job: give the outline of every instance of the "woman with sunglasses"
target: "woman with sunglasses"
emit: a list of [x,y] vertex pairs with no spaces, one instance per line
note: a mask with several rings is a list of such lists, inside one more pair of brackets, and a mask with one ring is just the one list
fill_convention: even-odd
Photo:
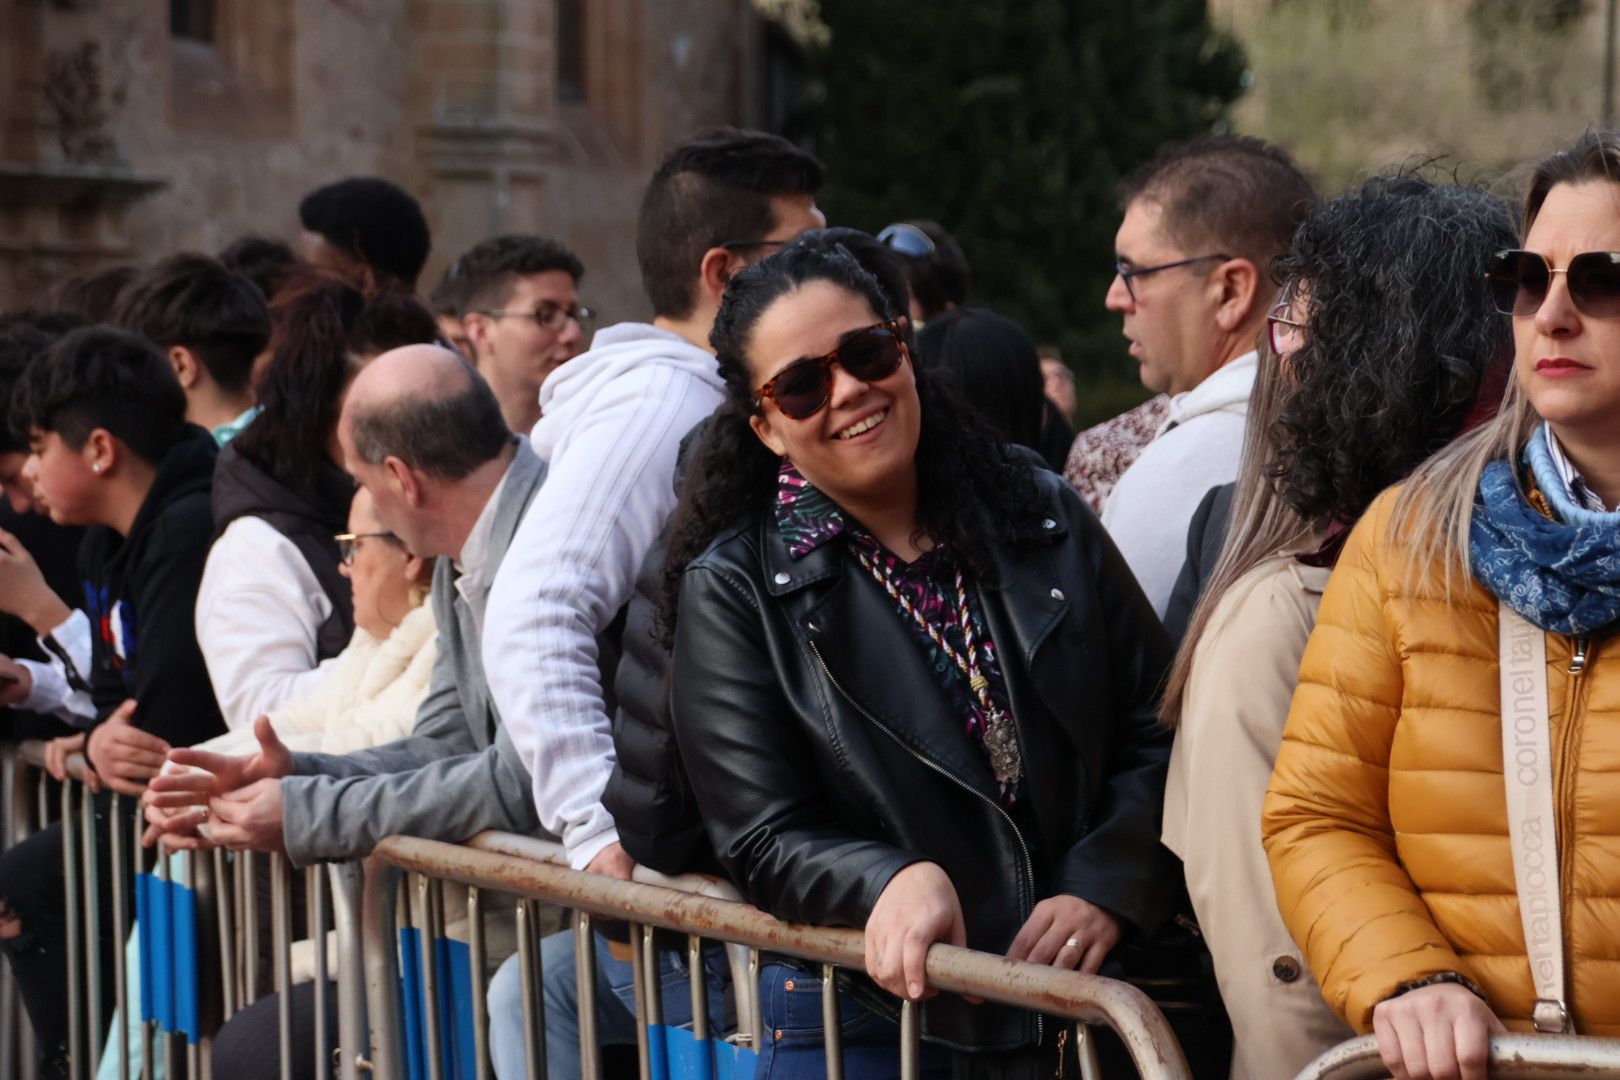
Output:
[[1495,313],[1478,269],[1491,254],[1515,243],[1509,204],[1483,192],[1408,176],[1377,179],[1310,212],[1272,272],[1287,283],[1274,310],[1248,409],[1247,441],[1223,547],[1195,608],[1168,686],[1161,715],[1176,731],[1165,804],[1164,841],[1183,858],[1188,889],[1234,1032],[1233,1080],[1287,1080],[1351,1032],[1326,1004],[1279,915],[1260,833],[1260,815],[1318,602],[1349,527],[1384,488],[1398,481],[1475,419],[1493,416],[1502,396],[1509,339],[1508,318]]
[[1398,1077],[1484,1077],[1489,1035],[1504,1028],[1620,1036],[1614,896],[1620,895],[1620,656],[1614,655],[1620,607],[1620,273],[1620,135],[1593,133],[1535,167],[1528,190],[1521,251],[1503,250],[1489,259],[1489,286],[1499,308],[1512,314],[1515,375],[1497,418],[1434,456],[1401,488],[1378,498],[1349,538],[1324,596],[1264,809],[1263,831],[1281,912],[1334,1009],[1359,1031],[1375,1031],[1385,1064]]
[[[1152,930],[1169,912],[1175,866],[1155,835],[1169,740],[1152,713],[1170,653],[1165,635],[1118,553],[1073,491],[1023,452],[1003,447],[971,412],[913,368],[905,320],[847,253],[788,250],[736,275],[728,289],[711,337],[727,387],[671,525],[666,624],[673,624],[672,715],[683,760],[720,862],[750,901],[783,919],[866,930],[866,973],[879,988],[913,1003],[932,997],[923,962],[931,943],[945,942],[1095,973],[1123,934]],[[1052,1071],[1062,1042],[1057,1024],[1014,1010],[934,996],[921,1011],[926,1066],[949,1068],[948,1050],[995,1057],[998,1068]],[[821,1061],[819,978],[773,964],[760,979],[765,1028],[784,1035],[764,1044],[759,1076],[790,1075]],[[841,1001],[846,1074],[891,1074],[895,1067],[894,1002],[861,979]]]

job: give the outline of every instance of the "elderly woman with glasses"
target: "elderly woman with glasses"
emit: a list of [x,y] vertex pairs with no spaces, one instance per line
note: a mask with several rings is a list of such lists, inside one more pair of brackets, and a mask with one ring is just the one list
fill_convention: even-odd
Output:
[[[913,367],[906,321],[847,252],[790,249],[738,274],[728,289],[712,334],[728,396],[711,423],[671,526],[666,623],[673,626],[672,715],[682,757],[720,862],[752,903],[786,920],[865,929],[866,973],[841,1000],[846,1074],[892,1074],[896,1052],[893,997],[921,1003],[925,1069],[949,1069],[951,1053],[1004,1070],[1052,1073],[1064,1045],[1057,1025],[1027,1013],[935,995],[924,970],[928,946],[941,941],[1062,968],[1096,972],[1122,937],[1152,931],[1170,910],[1175,866],[1155,836],[1169,741],[1153,715],[1170,648],[1154,614],[1095,518],[1068,487],[1023,452],[1006,448],[968,410]],[[820,975],[768,964],[760,986],[767,1040],[757,1076],[790,1075],[821,1048]]]
[[1479,271],[1491,253],[1512,243],[1512,214],[1507,203],[1483,192],[1408,176],[1377,179],[1312,211],[1273,270],[1288,283],[1270,315],[1269,337],[1249,404],[1247,441],[1223,547],[1183,640],[1162,710],[1177,734],[1166,795],[1164,840],[1184,860],[1188,889],[1235,1033],[1234,1079],[1287,1080],[1351,1031],[1323,999],[1278,912],[1260,833],[1260,808],[1278,751],[1307,637],[1346,531],[1382,489],[1398,481],[1466,426],[1477,401],[1493,411],[1502,394],[1508,321],[1493,311]]
[[[1620,936],[1614,916],[1620,888],[1620,664],[1615,653],[1620,618],[1620,232],[1620,136],[1596,131],[1536,166],[1529,177],[1521,239],[1482,252],[1474,269],[1511,325],[1514,365],[1504,405],[1492,421],[1447,447],[1374,503],[1350,535],[1320,604],[1264,809],[1263,832],[1281,912],[1335,1011],[1355,1029],[1376,1033],[1385,1065],[1397,1077],[1485,1077],[1489,1035],[1503,1028],[1620,1036]],[[1443,322],[1477,317],[1448,295],[1431,316]],[[1430,366],[1454,365],[1459,356],[1430,352]],[[1450,231],[1430,243],[1456,245]]]

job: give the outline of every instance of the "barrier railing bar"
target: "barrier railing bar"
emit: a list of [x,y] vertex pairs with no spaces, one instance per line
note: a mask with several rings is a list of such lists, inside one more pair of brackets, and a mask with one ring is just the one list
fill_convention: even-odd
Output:
[[329,973],[326,947],[328,923],[327,912],[327,879],[323,866],[313,865],[306,871],[306,894],[309,899],[309,917],[306,924],[311,930],[311,939],[314,945],[314,981],[315,989],[314,1032],[314,1075],[317,1080],[327,1080],[330,1073],[331,1060],[327,1050],[329,1039],[326,994]]
[[[1620,1039],[1559,1035],[1510,1035],[1492,1037],[1489,1070],[1490,1080],[1558,1080],[1562,1078],[1608,1076],[1620,1074]],[[1388,1076],[1388,1070],[1383,1065],[1375,1037],[1365,1036],[1344,1043],[1324,1053],[1298,1074],[1297,1080],[1371,1080]]]
[[399,947],[395,909],[402,872],[393,865],[374,867],[368,864],[362,887],[362,930],[368,1015],[372,1034],[372,1063],[375,1076],[400,1077],[406,1075],[401,1012],[401,992],[397,977]]
[[292,1007],[291,951],[292,919],[290,899],[290,867],[284,856],[272,854],[269,858],[271,877],[271,912],[274,986],[277,995],[279,1070],[280,1080],[292,1080],[293,1070],[291,1029]]
[[694,1038],[700,1045],[709,1039],[706,972],[703,955],[703,941],[698,935],[688,935],[688,973],[690,984],[692,1007],[692,1021]]
[[359,1080],[363,1060],[369,1071],[369,1056],[358,1048],[369,1047],[369,1036],[364,1023],[362,1002],[364,959],[360,934],[362,918],[360,899],[363,884],[359,863],[347,862],[327,867],[330,878],[340,971],[337,989],[338,996],[339,1046],[336,1050],[339,1080]]
[[257,882],[257,854],[251,851],[237,852],[237,859],[240,865],[239,900],[242,906],[242,929],[243,961],[241,967],[243,975],[243,992],[240,999],[244,1008],[256,1002],[259,996],[259,949],[260,941],[259,896]]
[[[526,1080],[544,1080],[547,1072],[544,1036],[540,1019],[541,1004],[536,998],[541,976],[534,922],[534,910],[531,901],[520,898],[516,903],[515,915],[519,954],[523,1031],[526,1055]],[[530,988],[536,988],[536,992],[529,992]]]
[[1076,1041],[1076,1052],[1082,1080],[1102,1080],[1102,1073],[1095,1035],[1088,1026],[1082,1024],[1074,1026],[1072,1033]]
[[581,1080],[600,1080],[601,1065],[597,1029],[596,961],[593,920],[589,912],[579,911],[574,916],[574,951],[577,986]]
[[[81,881],[83,890],[81,906],[84,917],[85,998],[88,1021],[87,1033],[89,1076],[98,1075],[104,1015],[101,992],[102,980],[99,878],[97,860],[98,835],[95,819],[95,800],[87,785],[80,788]],[[116,863],[109,870],[116,876],[120,869]]]
[[[0,955],[0,1069],[10,1072],[16,1068],[18,1048],[17,1042],[19,1028],[27,1023],[18,1015],[19,1001],[8,958]],[[0,756],[0,807],[4,808],[5,816],[2,840],[7,849],[15,844],[21,835],[27,807],[19,798],[19,771],[15,746],[7,744]]]
[[[208,883],[206,874],[201,871],[195,853],[184,853],[179,855],[183,884],[193,903],[200,907],[204,888]],[[191,1080],[199,1080],[208,1067],[205,1063],[205,1058],[211,1063],[211,1054],[205,1055],[203,1037],[199,1034],[195,1040],[187,1039],[185,1046],[187,1066],[187,1077]],[[198,923],[200,928],[203,922],[199,911]],[[197,944],[201,946],[201,936],[199,932]],[[160,858],[164,857],[160,851]]]
[[115,792],[110,799],[108,832],[110,840],[113,871],[111,880],[113,919],[115,930],[114,952],[115,1008],[119,1026],[116,1041],[118,1080],[129,1080],[130,1070],[128,1033],[131,1021],[126,954],[123,946],[131,926],[127,888],[133,879],[125,870],[131,861],[125,850],[126,842],[132,842],[131,852],[139,847],[140,814],[133,814],[133,837],[125,833],[122,820],[123,797]]
[[234,867],[228,863],[223,849],[215,848],[210,853],[216,887],[215,894],[216,917],[219,925],[221,997],[222,1021],[227,1022],[235,1015],[238,989],[237,982],[237,950],[234,915],[237,908],[234,885],[236,878]]
[[835,967],[825,963],[822,967],[822,1014],[824,1037],[824,1050],[827,1080],[843,1080],[844,1071],[841,1038],[840,1010]]
[[900,1053],[900,1080],[918,1080],[920,1069],[920,1025],[917,1004],[908,1000],[902,1000],[901,1004],[899,1025]]
[[85,1063],[81,1053],[86,1041],[82,998],[77,976],[84,961],[78,934],[82,919],[80,878],[82,867],[74,855],[78,848],[78,816],[73,797],[77,784],[65,783],[61,786],[59,819],[64,871],[66,944],[68,979],[67,993],[69,1072],[72,1080],[83,1080]]
[[436,946],[439,931],[435,917],[434,893],[437,887],[434,879],[426,875],[418,875],[416,881],[416,922],[419,932],[418,938],[420,959],[427,1074],[430,1080],[442,1080],[442,1046],[441,1041]]
[[481,892],[477,887],[469,887],[466,896],[466,911],[468,923],[469,964],[472,974],[471,984],[476,1080],[488,1080],[491,1073],[490,1053],[488,1041],[488,1014],[484,973],[486,960],[485,939]]
[[639,924],[632,924],[629,928],[629,946],[631,954],[633,996],[637,1044],[638,1074],[640,1080],[651,1080],[651,1056],[649,1023],[647,1017],[648,1000],[652,995],[649,990],[644,941],[647,931]]
[[[429,873],[463,884],[496,888],[588,911],[596,917],[633,921],[682,933],[711,933],[754,948],[789,952],[808,960],[859,970],[864,968],[864,950],[859,932],[785,924],[742,904],[574,871],[475,848],[395,836],[381,842],[367,863],[368,893],[378,864],[418,873]],[[931,984],[941,989],[992,997],[1004,1003],[1088,1022],[1106,1023],[1117,1032],[1145,1080],[1187,1077],[1187,1064],[1165,1018],[1141,991],[1127,983],[1029,964],[941,944],[930,949],[925,970]]]
[[[751,1035],[750,1046],[757,1052],[762,1052],[766,1034],[763,1030],[762,1006],[758,991],[762,962],[759,948],[750,948],[748,952],[745,974],[747,985],[754,992],[748,995],[749,1004],[748,1008],[749,1024]],[[744,1005],[739,997],[737,1008],[740,1025],[744,1014]]]
[[[179,1059],[174,1033],[157,1028],[156,1033],[156,1045],[161,1047],[165,1079],[178,1076]],[[166,884],[172,880],[169,861],[162,851],[156,851],[154,861],[159,880]]]
[[644,991],[646,998],[646,1023],[650,1026],[658,1026],[663,1024],[661,982],[658,971],[656,943],[652,929],[642,923],[642,940],[641,945],[642,965],[646,981]]

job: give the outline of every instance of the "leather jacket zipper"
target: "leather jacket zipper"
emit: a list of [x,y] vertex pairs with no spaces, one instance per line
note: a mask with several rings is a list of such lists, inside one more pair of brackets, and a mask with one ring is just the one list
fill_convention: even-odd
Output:
[[[915,759],[927,767],[994,808],[1007,823],[1017,842],[1020,854],[1020,868],[1023,880],[1021,918],[1027,921],[1031,911],[1032,899],[1035,890],[1031,858],[1024,838],[1014,819],[1001,805],[943,767],[915,750],[853,697],[834,676],[815,643],[811,641],[809,645],[827,679],[844,699],[866,719]],[[1035,1015],[1036,1043],[1038,1047],[1044,1038],[1043,1017],[1038,1011]]]

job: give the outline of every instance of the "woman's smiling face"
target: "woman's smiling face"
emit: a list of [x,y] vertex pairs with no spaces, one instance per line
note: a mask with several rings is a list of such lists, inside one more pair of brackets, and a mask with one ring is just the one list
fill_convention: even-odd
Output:
[[[774,452],[788,458],[810,482],[838,503],[861,502],[893,490],[913,473],[922,417],[908,350],[892,375],[866,383],[850,374],[841,364],[832,364],[828,403],[807,418],[796,420],[786,415],[768,398],[750,422],[758,438]],[[759,317],[748,340],[747,357],[751,386],[758,388],[797,360],[829,354],[851,334],[882,321],[863,295],[827,281],[813,280],[773,301]]]

